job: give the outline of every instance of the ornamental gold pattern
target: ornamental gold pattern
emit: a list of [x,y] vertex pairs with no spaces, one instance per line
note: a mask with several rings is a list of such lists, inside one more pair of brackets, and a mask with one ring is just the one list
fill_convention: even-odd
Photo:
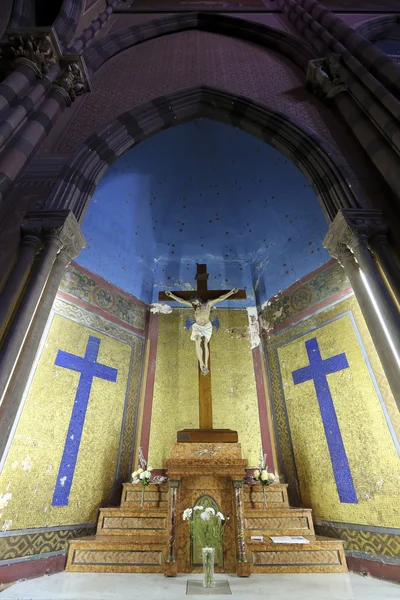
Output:
[[64,551],[67,550],[69,540],[94,534],[96,526],[92,524],[87,526],[82,526],[75,528],[49,530],[26,533],[18,533],[15,535],[5,535],[0,537],[0,561],[11,560],[21,557],[26,557],[43,554],[50,552]]
[[356,526],[352,528],[352,524],[346,524],[346,526],[337,524],[318,522],[315,526],[317,534],[343,540],[345,542],[344,547],[346,551],[352,551],[388,557],[399,560],[400,554],[400,529],[397,533],[390,533],[371,531],[366,528],[361,529]]

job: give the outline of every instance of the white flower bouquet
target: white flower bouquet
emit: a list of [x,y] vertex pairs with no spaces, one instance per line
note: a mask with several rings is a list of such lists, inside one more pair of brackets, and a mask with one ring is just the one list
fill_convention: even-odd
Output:
[[147,467],[147,462],[145,459],[141,448],[139,448],[139,466],[137,470],[132,473],[131,477],[132,477],[131,481],[136,484],[140,483],[142,489],[141,504],[141,508],[145,507],[144,506],[144,492],[145,488],[150,484],[150,482],[158,484],[164,483],[168,479],[163,476],[156,476],[152,478],[151,471],[153,470],[149,467]]
[[279,483],[280,479],[278,475],[274,473],[268,472],[267,468],[266,460],[267,456],[263,452],[262,447],[260,450],[260,467],[254,470],[253,475],[254,480],[259,481],[261,484],[263,492],[264,507],[267,508],[266,494],[265,487],[275,483]]
[[205,507],[197,505],[192,508],[185,509],[183,513],[183,520],[189,523],[192,538],[196,535],[202,547],[202,552],[204,572],[204,578],[203,587],[215,587],[214,574],[214,560],[215,548],[220,542],[223,535],[223,530],[227,520],[221,512],[217,512],[211,507],[203,508]]

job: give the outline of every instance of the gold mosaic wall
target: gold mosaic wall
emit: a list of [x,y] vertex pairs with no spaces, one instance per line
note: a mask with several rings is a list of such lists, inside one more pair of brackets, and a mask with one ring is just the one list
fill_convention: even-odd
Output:
[[[303,505],[312,508],[314,517],[331,522],[352,523],[380,528],[400,528],[400,463],[397,443],[400,431],[400,415],[386,380],[372,341],[355,298],[352,296],[270,337],[267,342],[269,366],[281,455],[286,478],[293,491],[299,485]],[[295,386],[292,372],[309,364],[305,342],[316,337],[323,360],[345,352],[349,368],[328,375],[327,379],[357,496],[358,503],[340,502],[315,387],[312,380]]]
[[[0,477],[0,528],[10,536],[0,540],[0,547],[8,550],[0,559],[9,558],[41,552],[42,539],[48,543],[45,552],[58,550],[57,535],[63,533],[63,527],[96,522],[98,506],[107,504],[110,500],[114,485],[126,480],[130,473],[132,444],[136,427],[135,418],[140,379],[143,345],[143,339],[127,330],[69,302],[57,298],[43,345],[12,439]],[[54,364],[59,349],[83,358],[90,335],[100,339],[97,362],[119,370],[115,382],[94,377],[91,388],[71,490],[67,506],[52,506],[53,496],[80,377],[78,372]],[[26,530],[38,529],[34,543],[26,545]],[[68,537],[74,536],[74,529],[65,530]],[[56,527],[58,531],[46,532],[45,527]],[[15,550],[10,553],[9,540]]]
[[[191,311],[183,309],[176,309],[168,315],[160,314],[158,343],[149,450],[149,464],[154,468],[163,468],[164,462],[169,456],[170,447],[176,440],[176,432],[183,428],[199,428],[198,388],[198,373],[194,342],[190,340],[190,330],[185,329],[186,316],[191,316]],[[249,461],[249,466],[256,466],[259,462],[259,450],[261,443],[257,396],[252,355],[249,338],[247,333],[248,319],[247,310],[236,310],[222,309],[213,314],[218,314],[220,325],[219,332],[214,327],[211,342],[211,362],[213,405],[213,427],[237,430],[243,451],[243,457]]]

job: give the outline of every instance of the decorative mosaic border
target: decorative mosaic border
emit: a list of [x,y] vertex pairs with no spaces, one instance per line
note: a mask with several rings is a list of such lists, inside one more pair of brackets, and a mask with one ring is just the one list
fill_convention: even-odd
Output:
[[54,302],[53,311],[59,314],[98,331],[116,338],[131,345],[133,350],[132,355],[126,405],[124,414],[118,463],[111,499],[112,502],[116,502],[122,490],[122,483],[129,480],[131,471],[133,451],[135,446],[137,412],[138,406],[141,381],[144,346],[144,341],[140,336],[82,308],[63,300],[58,297]]
[[68,542],[72,539],[94,535],[96,528],[96,524],[88,524],[71,527],[62,526],[59,528],[43,528],[36,530],[27,530],[24,532],[7,532],[7,535],[0,535],[0,562],[5,561],[9,564],[12,560],[27,557],[55,552],[66,551],[68,548]]
[[364,555],[372,555],[391,558],[395,560],[393,564],[400,564],[400,530],[385,530],[384,528],[361,526],[356,524],[342,523],[337,523],[319,520],[315,520],[314,523],[317,535],[340,539],[345,542],[344,546],[346,553],[352,556],[358,556],[360,552]]
[[386,380],[383,370],[355,297],[351,296],[302,321],[271,336],[266,342],[266,352],[268,359],[268,371],[274,416],[274,422],[277,434],[279,460],[285,480],[289,485],[288,492],[290,503],[295,506],[301,503],[300,493],[296,469],[282,389],[277,352],[277,348],[288,341],[320,326],[346,312],[351,311],[362,340],[364,348],[381,394],[382,399],[393,429],[393,433],[400,441],[400,414],[397,408],[392,394]]
[[146,306],[138,300],[120,290],[111,284],[87,270],[73,263],[68,268],[60,284],[60,289],[65,292],[90,305],[100,309],[106,313],[142,331],[145,329],[146,321]]
[[351,291],[351,287],[344,270],[334,259],[297,282],[273,298],[265,305],[260,314],[264,331],[269,335],[303,317],[323,306],[328,302],[331,303]]

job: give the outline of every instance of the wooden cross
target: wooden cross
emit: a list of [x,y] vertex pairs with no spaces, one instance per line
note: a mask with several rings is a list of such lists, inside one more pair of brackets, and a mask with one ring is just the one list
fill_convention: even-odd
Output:
[[[211,347],[208,367],[209,373],[203,376],[199,365],[198,367],[199,389],[199,422],[201,430],[212,430],[213,426],[212,421],[212,398],[211,375]],[[209,275],[207,272],[207,268],[206,264],[197,264],[197,270],[195,278],[197,282],[197,291],[177,291],[171,292],[183,299],[189,301],[195,295],[201,298],[203,302],[210,300],[214,300],[229,292],[231,290],[209,290],[207,284]],[[246,290],[243,289],[232,295],[229,299],[246,300]],[[169,301],[172,299],[163,292],[159,292],[159,300]],[[197,441],[194,439],[184,441]]]

